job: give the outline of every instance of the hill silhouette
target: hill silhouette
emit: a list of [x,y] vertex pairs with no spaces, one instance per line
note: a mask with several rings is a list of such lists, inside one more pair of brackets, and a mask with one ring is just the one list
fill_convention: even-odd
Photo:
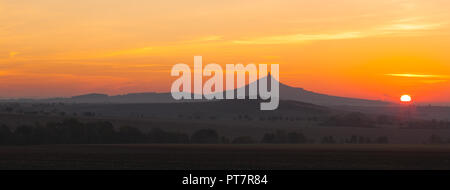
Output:
[[[3,100],[1,101],[36,102],[51,102],[74,103],[175,103],[180,101],[173,99],[171,93],[142,92],[144,93],[132,93],[120,95],[115,95],[111,96],[104,94],[93,93],[70,97],[71,98],[59,98],[37,99],[15,99]],[[291,100],[325,106],[336,106],[340,105],[361,106],[385,106],[393,103],[376,100],[359,99],[359,98],[342,97],[318,93],[306,90],[302,88],[292,87],[280,82],[280,100]],[[269,75],[254,82],[258,86],[260,80],[266,78],[271,79],[270,72]],[[246,96],[248,94],[250,84],[240,88],[245,88]],[[180,102],[193,101],[203,101],[201,100],[183,100]],[[235,98],[237,95],[237,89],[235,89]],[[226,91],[222,92],[225,96]],[[270,90],[270,81],[268,84]]]

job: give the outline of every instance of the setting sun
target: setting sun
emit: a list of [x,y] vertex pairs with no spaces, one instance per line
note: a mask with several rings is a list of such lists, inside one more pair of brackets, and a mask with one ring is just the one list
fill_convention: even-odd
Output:
[[401,102],[411,102],[412,100],[411,96],[407,95],[402,95],[400,99],[401,99]]

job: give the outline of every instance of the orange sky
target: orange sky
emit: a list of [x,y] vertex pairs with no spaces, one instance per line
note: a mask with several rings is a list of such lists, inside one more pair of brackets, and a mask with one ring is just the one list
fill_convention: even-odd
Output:
[[170,76],[170,68],[177,63],[193,64],[193,55],[203,55],[204,64],[212,62],[223,65],[239,63],[280,63],[280,80],[286,84],[322,93],[344,96],[398,101],[401,94],[411,94],[414,100],[420,102],[450,102],[450,27],[449,0],[331,0],[309,1],[265,0],[244,1],[240,0],[217,1],[203,0],[166,0],[162,1],[148,0],[71,0],[67,1],[51,0],[30,1],[26,0],[0,0],[0,97],[32,97],[69,96],[92,92],[112,94],[120,94],[132,92],[168,91],[174,78]]

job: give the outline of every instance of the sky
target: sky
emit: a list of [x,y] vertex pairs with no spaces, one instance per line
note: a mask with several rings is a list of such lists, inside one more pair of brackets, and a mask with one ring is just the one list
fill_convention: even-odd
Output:
[[23,97],[50,97],[71,96],[88,93],[104,93],[112,95],[139,92],[168,92],[175,78],[170,76],[171,67],[179,62],[193,66],[193,57],[197,55],[203,56],[203,63],[232,64],[280,64],[280,81],[291,86],[299,87],[316,92],[340,96],[393,101],[398,101],[401,95],[410,94],[415,102],[450,102],[450,16],[448,0],[330,0],[305,1],[275,0],[233,0],[221,1],[199,0],[69,0],[65,1],[53,0],[0,0],[0,98]]

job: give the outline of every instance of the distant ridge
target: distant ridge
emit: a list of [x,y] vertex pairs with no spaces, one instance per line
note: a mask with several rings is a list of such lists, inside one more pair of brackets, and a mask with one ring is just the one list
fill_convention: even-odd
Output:
[[[173,99],[171,93],[163,93],[146,92],[142,93],[132,93],[121,95],[117,95],[111,96],[104,94],[93,93],[70,97],[71,98],[60,98],[38,99],[14,99],[0,100],[4,102],[50,102],[73,103],[170,103],[192,101],[194,100],[186,100],[179,101]],[[336,106],[340,105],[361,106],[380,106],[389,105],[393,103],[376,100],[372,100],[353,98],[335,96],[317,93],[300,88],[293,87],[280,83],[280,100],[291,100],[325,106]],[[245,88],[246,94],[247,96],[249,85],[245,86],[240,88]],[[258,85],[260,80],[253,82]],[[268,79],[272,77],[269,72]],[[237,93],[237,89],[235,89],[235,97]],[[268,82],[268,86],[270,86],[270,82]],[[195,100],[196,101],[202,101],[200,100]],[[225,93],[225,91],[221,93]]]

